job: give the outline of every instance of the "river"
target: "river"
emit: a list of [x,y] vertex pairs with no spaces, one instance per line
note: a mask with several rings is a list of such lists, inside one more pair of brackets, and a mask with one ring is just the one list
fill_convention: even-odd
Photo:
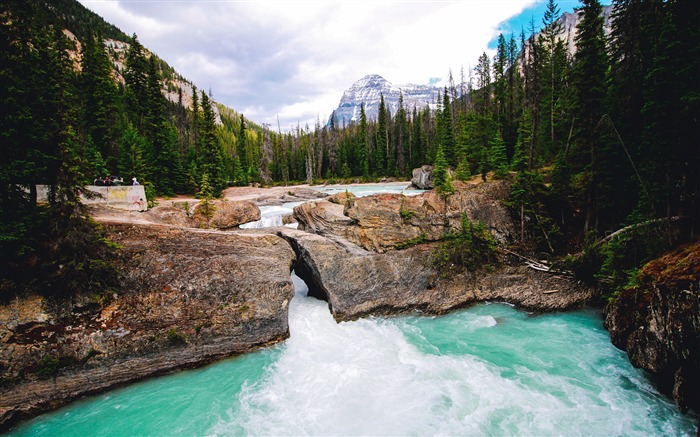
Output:
[[[411,316],[388,318],[371,317],[351,322],[335,323],[326,303],[306,296],[307,286],[293,274],[297,294],[291,302],[289,314],[290,338],[279,345],[196,369],[151,379],[77,402],[26,422],[9,433],[20,436],[235,435],[695,435],[698,416],[681,414],[670,400],[659,393],[644,372],[631,366],[625,353],[612,346],[598,310],[584,310],[551,314],[532,314],[501,303],[483,304],[438,317]],[[349,189],[359,196],[381,191],[402,192],[405,185],[393,187],[330,187],[337,192]],[[276,217],[291,211],[291,204],[264,212],[262,226],[278,225]]]
[[659,394],[642,371],[632,367],[624,353],[611,345],[598,311],[586,310],[552,314],[531,314],[504,304],[484,304],[438,317],[369,318],[337,324],[332,318],[326,303],[306,296],[306,285],[293,275],[297,293],[290,306],[290,338],[279,345],[196,369],[156,378],[83,400],[26,422],[9,433],[16,436],[241,435],[695,435],[698,416],[681,414],[667,398]]

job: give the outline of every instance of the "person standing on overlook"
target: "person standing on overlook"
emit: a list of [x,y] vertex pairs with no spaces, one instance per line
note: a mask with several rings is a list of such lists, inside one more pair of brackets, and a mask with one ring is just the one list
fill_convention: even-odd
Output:
[[135,186],[140,185],[136,178],[134,178],[136,177],[132,178],[132,185]]

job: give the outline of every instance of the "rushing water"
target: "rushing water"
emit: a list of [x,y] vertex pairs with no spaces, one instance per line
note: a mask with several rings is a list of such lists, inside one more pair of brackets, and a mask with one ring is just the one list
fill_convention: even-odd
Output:
[[293,276],[298,291],[290,306],[290,339],[279,345],[198,369],[156,378],[79,402],[26,423],[10,433],[14,435],[77,436],[180,435],[695,435],[698,417],[680,414],[673,404],[657,392],[641,371],[633,368],[623,353],[612,346],[597,311],[586,311],[540,315],[533,315],[502,304],[485,304],[440,317],[371,318],[335,324],[325,303],[305,296],[305,284]]

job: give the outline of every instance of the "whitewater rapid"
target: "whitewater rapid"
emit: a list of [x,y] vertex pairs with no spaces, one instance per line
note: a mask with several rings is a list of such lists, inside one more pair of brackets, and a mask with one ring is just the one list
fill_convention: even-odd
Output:
[[540,315],[523,312],[505,304],[484,304],[439,317],[368,318],[339,324],[333,320],[326,303],[306,296],[306,285],[293,274],[297,292],[289,307],[290,338],[281,344],[201,368],[152,379],[82,401],[30,421],[11,431],[10,435],[24,436],[205,435],[211,436],[250,435],[695,435],[698,416],[680,414],[675,406],[655,389],[643,372],[631,366],[625,354],[611,345],[597,310]]

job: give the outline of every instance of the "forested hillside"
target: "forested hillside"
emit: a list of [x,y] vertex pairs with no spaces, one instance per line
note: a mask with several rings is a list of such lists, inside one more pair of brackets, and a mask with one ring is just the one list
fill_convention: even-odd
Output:
[[[471,83],[449,81],[438,102],[438,110],[400,108],[393,114],[381,103],[377,119],[368,120],[363,110],[359,121],[343,128],[334,120],[288,131],[255,125],[230,108],[213,105],[213,96],[197,89],[140,44],[136,35],[129,37],[72,0],[53,1],[3,2],[1,13],[0,81],[3,87],[0,122],[3,153],[0,162],[3,269],[35,265],[52,258],[48,252],[64,250],[56,243],[47,248],[36,242],[47,220],[56,224],[55,211],[74,218],[79,192],[97,176],[119,175],[128,181],[135,176],[146,186],[148,195],[182,193],[216,195],[228,185],[352,178],[370,181],[382,177],[409,177],[411,169],[426,163],[452,167],[458,180],[477,176],[514,179],[510,203],[521,222],[521,235],[536,241],[535,251],[549,255],[569,252],[624,226],[662,218],[684,221],[689,233],[696,233],[699,219],[700,115],[700,4],[695,0],[615,0],[611,38],[605,39],[599,1],[583,0],[574,57],[556,37],[559,8],[552,0],[542,20],[544,31],[499,36],[496,56],[481,55]],[[597,254],[613,270],[630,269],[652,253],[640,248],[631,258]],[[52,187],[48,206],[36,206],[36,183]],[[103,268],[86,260],[73,260],[77,269]],[[51,260],[50,272],[64,274],[63,264]],[[593,274],[607,276],[600,261]],[[531,47],[520,61],[520,52],[526,43]],[[52,239],[70,231],[63,228]]]

